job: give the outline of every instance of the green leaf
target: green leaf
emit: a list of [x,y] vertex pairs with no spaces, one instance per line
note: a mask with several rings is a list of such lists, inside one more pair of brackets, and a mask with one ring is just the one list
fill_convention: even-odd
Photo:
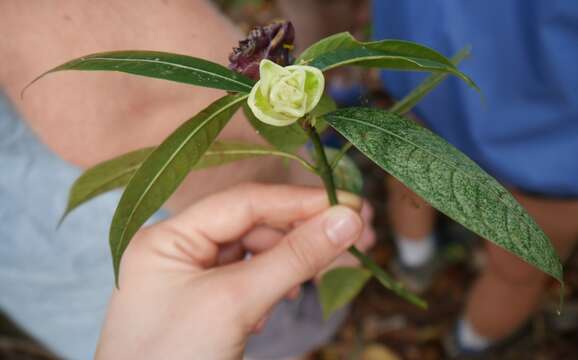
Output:
[[385,68],[399,70],[423,71],[451,73],[457,76],[474,88],[478,89],[474,82],[468,77],[457,69],[451,61],[441,54],[431,48],[412,42],[397,40],[384,40],[368,42],[360,42],[347,32],[335,34],[321,40],[307,48],[296,60],[296,64],[305,64],[317,67],[325,71],[339,66],[350,65]]
[[152,51],[115,51],[88,55],[65,63],[46,72],[31,82],[23,91],[35,82],[46,75],[54,72],[66,70],[99,71],[115,71],[189,84],[235,92],[249,92],[254,84],[254,81],[221,65],[202,59],[183,55]]
[[363,268],[351,267],[341,267],[330,270],[322,276],[321,281],[318,287],[320,303],[322,307],[323,315],[326,320],[336,311],[342,308],[352,301],[361,291],[371,277],[371,272]]
[[118,286],[118,274],[121,257],[133,236],[152,214],[157,211],[176,189],[192,168],[199,160],[248,95],[227,95],[214,102],[198,114],[180,126],[151,153],[130,180],[121,198],[113,218],[110,230],[110,244],[112,253],[115,278]]
[[393,54],[398,54],[401,56],[412,58],[426,59],[452,67],[455,65],[448,58],[436,51],[428,47],[414,42],[399,40],[386,39],[377,41],[363,43],[363,47],[368,49],[380,51]]
[[362,42],[356,39],[348,32],[342,32],[327,37],[318,41],[302,52],[295,62],[297,64],[308,64],[322,55],[338,50],[350,50],[363,48],[396,54],[406,57],[412,57],[432,60],[445,65],[451,66],[455,65],[451,61],[437,51],[422,45],[413,42],[398,40],[387,39],[368,42]]
[[516,255],[562,283],[562,266],[554,248],[548,238],[510,193],[465,155],[441,138],[430,131],[396,114],[377,109],[363,108],[350,108],[336,111],[325,116],[329,124],[338,131],[374,162],[406,185],[436,208],[479,235],[491,241]]
[[149,154],[155,149],[153,148],[145,148],[139,150],[133,151],[110,160],[101,163],[85,171],[73,184],[69,192],[68,202],[67,207],[59,223],[60,224],[70,212],[79,206],[103,193],[125,186],[136,171]]
[[309,115],[312,120],[312,125],[316,128],[319,133],[322,133],[327,127],[327,125],[322,116],[337,109],[337,105],[333,99],[327,94],[324,94],[321,98],[317,106],[311,111]]
[[[308,65],[313,66],[325,71],[341,66],[348,65],[352,65],[410,71],[446,72],[454,74],[463,80],[469,85],[477,89],[475,83],[466,75],[453,66],[454,65],[439,62],[436,58],[426,57],[427,53],[423,53],[421,57],[417,55],[418,51],[408,52],[402,52],[377,50],[364,47],[350,49],[339,49],[324,54],[312,60]],[[422,47],[414,43],[416,47]]]
[[315,108],[311,111],[309,115],[312,117],[320,117],[324,115],[337,109],[337,105],[333,99],[327,94],[324,94]]
[[[333,163],[337,156],[342,156],[340,160],[333,169],[334,182],[337,189],[348,191],[356,194],[361,195],[363,188],[363,178],[361,173],[354,161],[346,155],[337,155],[340,154],[339,150],[327,147],[324,147],[329,164]],[[316,159],[316,152],[312,150],[312,156]]]
[[[335,186],[339,189],[345,190],[356,194],[361,195],[363,190],[363,178],[359,169],[353,160],[346,155],[344,155],[333,169],[334,175]],[[340,151],[332,149],[327,154],[330,163]]]
[[340,32],[342,33],[337,33],[320,40],[309,47],[301,53],[299,57],[295,60],[295,64],[305,64],[325,53],[338,49],[349,49],[356,48],[362,45],[359,41],[354,38],[349,32]]
[[256,131],[260,135],[271,145],[280,150],[292,153],[296,151],[304,145],[308,140],[308,136],[301,127],[298,122],[296,122],[288,126],[281,127],[269,125],[264,123],[255,117],[250,108],[246,105],[243,107],[245,116]]
[[[448,73],[441,73],[434,73],[429,76],[400,101],[396,102],[394,106],[388,111],[404,114],[408,112],[420,101],[443,81],[448,77]],[[458,52],[451,60],[453,64],[457,66],[459,63],[470,55],[470,48],[466,47]]]
[[[132,176],[142,164],[146,158],[154,149],[154,147],[137,150],[103,162],[84,172],[73,184],[69,192],[68,206],[60,222],[74,209],[103,193],[126,186]],[[298,161],[309,171],[315,172],[314,168],[303,159],[296,155],[257,144],[235,143],[215,141],[191,170],[200,170],[230,163],[236,161],[261,156],[276,156]]]
[[302,158],[296,155],[262,145],[232,142],[215,142],[194,167],[193,170],[200,170],[206,168],[218,166],[240,160],[262,156],[275,156],[297,161],[305,168],[311,172],[316,173],[314,167]]

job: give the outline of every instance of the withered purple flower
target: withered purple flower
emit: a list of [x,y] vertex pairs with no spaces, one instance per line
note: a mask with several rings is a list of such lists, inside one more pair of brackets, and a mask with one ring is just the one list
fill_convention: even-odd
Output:
[[292,23],[288,21],[278,21],[263,27],[256,27],[251,31],[246,39],[239,41],[239,46],[235,48],[229,57],[229,68],[245,75],[255,80],[259,80],[259,65],[262,59],[268,59],[282,66],[286,66],[292,64],[291,51],[293,47],[295,34]]

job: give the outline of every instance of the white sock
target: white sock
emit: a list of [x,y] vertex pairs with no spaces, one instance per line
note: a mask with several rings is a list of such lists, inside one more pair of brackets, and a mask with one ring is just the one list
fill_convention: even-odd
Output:
[[489,339],[481,335],[473,328],[471,323],[467,319],[463,318],[459,320],[457,330],[456,339],[460,347],[465,350],[476,351],[480,351],[485,349],[492,344],[492,340]]
[[435,239],[433,234],[421,239],[413,239],[400,236],[395,236],[395,241],[397,245],[399,253],[399,258],[403,265],[410,267],[416,267],[424,264],[434,256],[435,250]]

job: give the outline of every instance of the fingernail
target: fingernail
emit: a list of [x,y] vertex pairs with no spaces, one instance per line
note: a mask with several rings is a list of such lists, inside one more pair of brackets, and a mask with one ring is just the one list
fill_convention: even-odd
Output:
[[362,223],[359,217],[355,212],[348,208],[343,206],[335,206],[328,210],[327,218],[325,222],[325,231],[327,236],[331,242],[340,247],[347,245],[353,244],[357,237],[358,237],[362,227]]

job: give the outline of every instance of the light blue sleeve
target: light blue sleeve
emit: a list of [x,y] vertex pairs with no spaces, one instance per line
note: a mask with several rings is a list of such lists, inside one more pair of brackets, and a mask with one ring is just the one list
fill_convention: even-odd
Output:
[[[112,265],[108,242],[108,227],[119,197],[119,192],[106,194],[83,206],[72,213],[57,231],[56,226],[65,206],[69,187],[81,172],[55,156],[36,138],[0,95],[0,307],[21,327],[53,351],[67,359],[92,359],[107,304],[113,285]],[[160,220],[165,215],[157,214],[152,221]]]

